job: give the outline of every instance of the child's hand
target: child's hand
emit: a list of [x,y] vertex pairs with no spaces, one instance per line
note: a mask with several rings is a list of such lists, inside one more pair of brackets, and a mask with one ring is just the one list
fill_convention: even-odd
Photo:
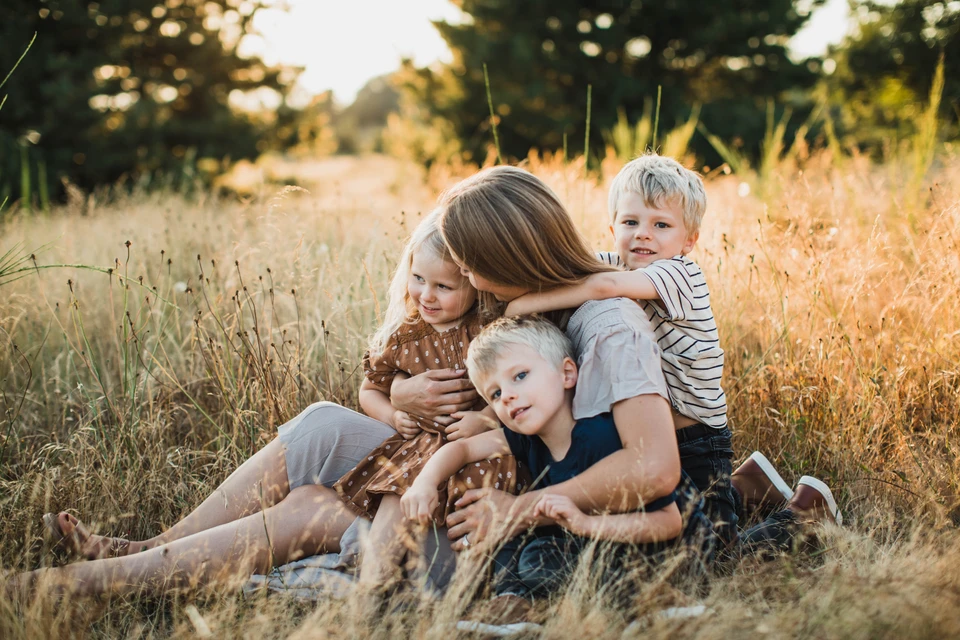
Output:
[[588,525],[590,517],[581,511],[570,498],[562,495],[548,493],[543,495],[537,503],[534,510],[534,517],[542,516],[552,520],[562,527],[577,535],[586,536],[590,534]]
[[486,415],[478,411],[464,411],[451,414],[457,421],[445,428],[445,433],[448,441],[454,441],[472,436],[498,428],[498,423],[493,419]]
[[417,421],[412,418],[407,412],[396,410],[393,417],[393,425],[396,431],[405,439],[409,440],[417,436],[422,430]]
[[400,502],[403,515],[410,520],[416,521],[424,525],[428,524],[431,520],[432,515],[438,506],[439,496],[437,488],[429,486],[425,483],[419,483],[415,481],[402,497]]

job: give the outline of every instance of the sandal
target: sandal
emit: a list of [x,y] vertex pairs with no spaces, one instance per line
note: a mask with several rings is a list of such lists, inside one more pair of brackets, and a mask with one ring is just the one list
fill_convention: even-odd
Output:
[[125,539],[91,534],[82,522],[64,511],[56,515],[49,513],[43,515],[43,523],[57,546],[65,551],[73,557],[91,560],[121,557],[127,555],[129,551],[130,541]]

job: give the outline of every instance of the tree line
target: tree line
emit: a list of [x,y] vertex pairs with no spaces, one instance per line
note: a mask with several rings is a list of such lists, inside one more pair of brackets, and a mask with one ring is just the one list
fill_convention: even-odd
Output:
[[[960,3],[955,1],[903,0],[894,4],[867,1],[854,3],[855,33],[824,56],[797,60],[787,43],[825,0],[741,0],[735,3],[704,3],[694,0],[599,0],[592,2],[565,0],[458,0],[465,19],[456,24],[435,24],[454,54],[452,63],[423,69],[406,62],[390,79],[400,97],[367,91],[340,118],[342,151],[355,150],[359,144],[344,127],[383,126],[384,134],[376,144],[387,150],[405,146],[419,161],[430,162],[458,154],[481,160],[489,152],[494,124],[506,157],[523,158],[531,148],[600,154],[616,128],[656,120],[663,130],[688,121],[748,157],[758,154],[771,117],[793,134],[801,127],[815,141],[820,124],[828,121],[845,144],[879,152],[909,132],[929,91],[939,59],[943,61],[945,82],[940,107],[943,136],[957,136],[960,117]],[[33,204],[56,197],[69,182],[87,190],[106,183],[189,185],[226,167],[232,161],[314,140],[314,148],[333,149],[323,128],[336,127],[338,117],[328,94],[304,109],[293,109],[287,101],[300,69],[270,66],[240,48],[242,38],[253,31],[253,16],[264,4],[259,0],[5,0],[0,10],[0,77],[12,68],[36,33],[32,47],[1,91],[10,97],[0,112],[0,196]],[[717,154],[704,134],[690,143],[700,158]]]

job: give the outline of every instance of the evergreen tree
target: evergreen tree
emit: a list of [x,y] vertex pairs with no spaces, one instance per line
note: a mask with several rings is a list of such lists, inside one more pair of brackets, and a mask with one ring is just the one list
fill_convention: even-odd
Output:
[[858,24],[854,35],[832,52],[838,64],[830,84],[834,87],[834,101],[842,106],[843,128],[865,146],[876,146],[911,133],[928,97],[939,58],[943,55],[945,83],[940,108],[941,119],[949,124],[947,135],[957,135],[960,110],[960,3],[925,0],[902,0],[894,4],[866,2],[858,6],[855,15]]
[[[115,181],[124,174],[147,175],[159,171],[189,176],[194,158],[249,157],[255,155],[263,126],[229,106],[231,91],[273,90],[282,94],[296,78],[297,70],[268,69],[257,57],[243,57],[237,49],[243,35],[252,31],[252,16],[260,6],[259,0],[108,0],[85,2],[75,0],[5,0],[0,7],[0,69],[10,68],[35,32],[37,41],[4,90],[11,95],[0,117],[0,176],[20,176],[22,157],[27,156],[31,173],[45,175],[53,187],[64,177],[86,188]],[[0,185],[15,197],[20,197],[18,183]]]
[[613,126],[622,107],[632,121],[641,118],[645,102],[655,100],[658,86],[662,86],[661,126],[672,127],[698,103],[703,104],[702,118],[710,129],[723,137],[741,136],[753,144],[763,136],[765,101],[790,89],[808,87],[815,81],[816,63],[795,63],[786,56],[786,43],[822,0],[807,2],[802,13],[791,0],[741,0],[735,3],[706,3],[695,0],[644,2],[640,0],[601,0],[589,3],[566,0],[460,0],[459,4],[469,19],[460,24],[436,23],[454,54],[454,62],[437,73],[422,69],[407,84],[432,111],[450,121],[469,149],[480,153],[492,138],[487,130],[489,118],[482,66],[488,65],[502,148],[511,156],[524,156],[530,147],[558,149],[566,132],[572,149],[582,150],[588,85],[592,85],[593,140],[600,144],[599,130]]

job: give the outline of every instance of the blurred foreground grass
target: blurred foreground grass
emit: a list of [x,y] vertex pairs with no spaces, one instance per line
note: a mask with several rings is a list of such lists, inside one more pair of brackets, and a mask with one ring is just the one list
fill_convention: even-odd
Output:
[[[94,265],[113,270],[111,275],[80,269],[43,270],[0,288],[0,561],[3,571],[31,569],[52,562],[39,530],[41,513],[71,508],[97,530],[142,538],[155,534],[188,512],[240,463],[274,436],[275,428],[314,400],[329,399],[355,408],[364,340],[373,330],[404,235],[430,207],[438,191],[469,171],[462,167],[438,167],[427,177],[410,165],[376,157],[342,158],[303,167],[298,188],[264,188],[244,203],[156,194],[132,196],[108,205],[82,199],[45,217],[14,217],[4,225],[1,251],[52,244],[35,262]],[[714,613],[688,621],[645,618],[664,603],[665,586],[656,580],[639,591],[631,609],[615,609],[585,583],[554,603],[544,635],[558,638],[763,635],[809,637],[939,637],[960,635],[960,419],[960,159],[947,153],[919,183],[909,164],[893,159],[883,166],[826,152],[765,168],[764,179],[716,172],[708,178],[709,210],[695,256],[708,276],[727,360],[725,380],[738,459],[758,448],[775,460],[789,482],[811,473],[834,487],[848,526],[825,532],[823,549],[762,564],[747,559],[699,593],[673,597],[706,604]],[[42,599],[20,612],[0,600],[0,638],[79,635],[140,637],[201,635],[270,637],[451,636],[448,623],[465,604],[455,596],[387,619],[375,632],[348,604],[296,604],[277,597],[245,601],[232,590],[212,589],[198,597],[114,602],[105,611]],[[620,162],[609,157],[596,180],[585,181],[582,162],[531,156],[526,165],[555,189],[595,248],[609,248],[606,190]]]

